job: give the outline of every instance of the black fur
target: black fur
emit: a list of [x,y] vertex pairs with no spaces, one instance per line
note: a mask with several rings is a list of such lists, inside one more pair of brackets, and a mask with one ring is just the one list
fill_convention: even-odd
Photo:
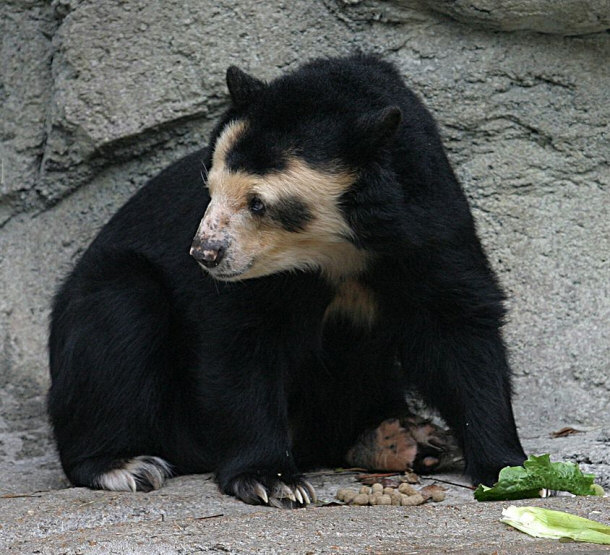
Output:
[[273,220],[278,221],[285,230],[292,232],[297,232],[304,229],[307,224],[311,221],[313,217],[311,211],[305,202],[300,198],[291,196],[287,196],[280,199],[269,208],[269,215]]
[[[202,163],[211,166],[210,151],[204,149],[177,162],[137,193],[106,225],[68,277],[54,300],[50,340],[51,387],[49,409],[64,470],[75,485],[95,486],[95,478],[123,460],[142,455],[160,457],[170,462],[176,473],[215,471],[222,490],[254,503],[252,480],[265,484],[279,480],[291,485],[300,482],[300,470],[318,465],[340,465],[348,448],[365,428],[403,411],[406,380],[416,385],[428,403],[440,410],[464,449],[467,473],[474,482],[492,483],[501,467],[524,461],[511,409],[510,372],[500,331],[504,313],[502,293],[478,241],[467,202],[446,157],[434,121],[391,65],[369,56],[317,60],[266,85],[233,72],[233,107],[224,115],[211,139],[211,149],[226,122],[245,116],[250,126],[234,160],[274,160],[279,152],[290,152],[318,168],[340,165],[355,172],[359,178],[340,201],[341,212],[354,232],[354,244],[374,254],[360,281],[374,293],[380,308],[372,327],[358,325],[340,313],[323,320],[335,288],[317,272],[283,273],[235,283],[216,282],[204,274],[188,253],[194,233],[210,199],[201,181]],[[280,220],[296,233],[305,222],[298,198]]]
[[287,153],[280,144],[267,143],[262,149],[258,137],[249,133],[238,142],[239,147],[230,152],[227,159],[227,166],[232,170],[240,170],[245,171],[251,174],[264,175],[268,172],[273,170],[280,171],[286,169]]

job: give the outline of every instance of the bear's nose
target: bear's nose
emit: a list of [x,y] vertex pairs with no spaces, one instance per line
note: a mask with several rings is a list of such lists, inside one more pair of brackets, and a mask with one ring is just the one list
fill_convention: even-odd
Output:
[[190,255],[201,264],[207,268],[213,268],[219,265],[223,258],[226,251],[225,247],[218,243],[211,243],[207,242],[199,243],[194,242],[190,250]]

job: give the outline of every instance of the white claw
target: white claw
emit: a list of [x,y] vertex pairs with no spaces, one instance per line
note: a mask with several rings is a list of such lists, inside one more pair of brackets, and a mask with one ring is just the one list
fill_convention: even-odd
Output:
[[294,494],[296,499],[301,505],[304,504],[304,500],[302,496],[301,492],[298,486],[294,488]]
[[298,486],[297,488],[300,492],[304,501],[304,505],[305,503],[306,505],[311,503],[311,501],[308,494],[307,493],[306,488],[302,486]]
[[304,481],[304,488],[308,491],[311,502],[317,502],[317,496],[315,490],[311,484],[307,481]]
[[291,501],[296,502],[296,498],[293,492],[286,484],[282,484],[280,489],[280,493],[279,497],[282,498],[287,498]]
[[135,480],[132,475],[128,475],[127,478],[128,483],[129,487],[132,492],[136,492],[137,490],[137,485]]
[[255,493],[260,497],[264,504],[269,504],[269,499],[267,493],[265,489],[261,484],[257,484],[255,487]]

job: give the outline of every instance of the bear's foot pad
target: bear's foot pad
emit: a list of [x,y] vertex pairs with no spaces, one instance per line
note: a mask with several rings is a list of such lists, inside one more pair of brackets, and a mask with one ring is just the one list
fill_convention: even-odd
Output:
[[402,472],[412,469],[421,475],[457,466],[462,461],[462,456],[455,440],[451,434],[427,420],[410,415],[399,420],[397,418],[385,420],[376,428],[365,431],[346,455],[347,464],[372,470]]
[[295,508],[304,507],[317,500],[315,490],[309,482],[302,478],[296,478],[287,483],[281,480],[279,476],[275,477],[247,474],[242,474],[231,481],[225,489],[228,493],[247,503],[256,505],[258,504],[267,505],[279,508]]
[[94,486],[100,489],[115,491],[142,491],[147,492],[158,489],[163,485],[166,479],[172,476],[172,472],[171,465],[161,458],[152,456],[139,456],[134,458],[117,462],[117,466],[99,475],[94,481]]

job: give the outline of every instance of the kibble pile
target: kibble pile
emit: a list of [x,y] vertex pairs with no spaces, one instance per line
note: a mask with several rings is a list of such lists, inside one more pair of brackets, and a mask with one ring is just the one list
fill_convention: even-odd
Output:
[[381,505],[410,506],[421,505],[430,499],[433,501],[438,502],[445,499],[445,493],[444,489],[436,485],[427,486],[422,488],[418,491],[411,485],[407,483],[402,483],[397,487],[385,487],[380,483],[375,483],[371,486],[362,486],[359,491],[347,488],[339,490],[336,495],[337,499],[351,505]]

